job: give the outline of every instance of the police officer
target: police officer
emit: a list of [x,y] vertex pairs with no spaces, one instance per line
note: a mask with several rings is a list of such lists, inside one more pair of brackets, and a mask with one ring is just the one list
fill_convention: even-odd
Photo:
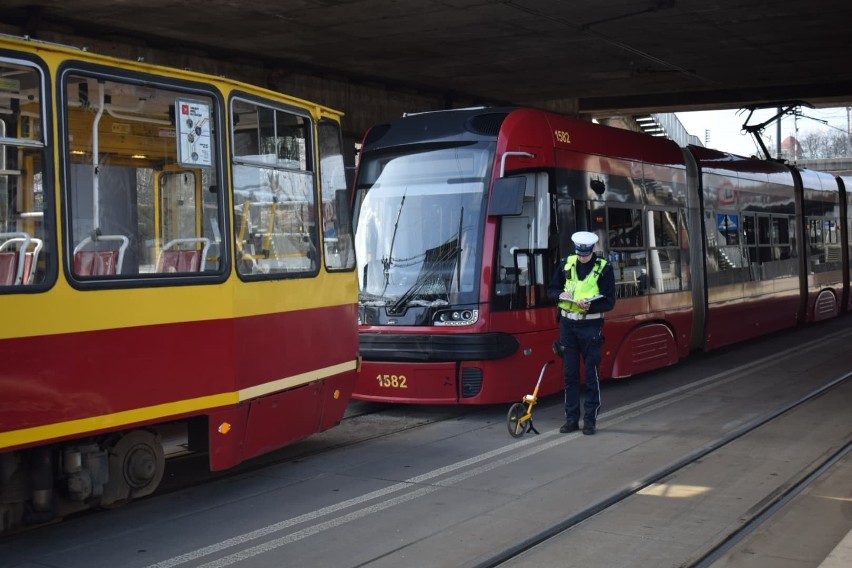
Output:
[[616,295],[614,271],[606,259],[597,256],[593,251],[599,237],[590,232],[578,231],[571,236],[576,253],[567,257],[563,265],[554,272],[548,290],[548,297],[552,300],[558,300],[560,319],[560,336],[559,343],[563,354],[566,422],[560,429],[563,434],[579,430],[580,404],[580,361],[581,355],[585,365],[586,395],[584,409],[583,434],[590,435],[596,433],[596,421],[601,404],[598,371],[603,340],[602,330],[604,322],[603,313],[614,308]]

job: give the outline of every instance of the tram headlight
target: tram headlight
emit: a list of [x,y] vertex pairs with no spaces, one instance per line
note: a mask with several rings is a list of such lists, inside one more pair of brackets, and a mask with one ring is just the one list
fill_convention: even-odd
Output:
[[470,309],[450,309],[448,310],[441,310],[436,313],[433,319],[433,324],[437,326],[465,326],[475,324],[478,320],[478,310]]

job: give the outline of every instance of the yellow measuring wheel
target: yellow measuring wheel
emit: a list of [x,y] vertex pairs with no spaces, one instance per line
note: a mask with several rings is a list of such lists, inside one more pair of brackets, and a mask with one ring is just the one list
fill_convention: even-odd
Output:
[[542,367],[539,377],[532,394],[523,396],[522,402],[515,403],[510,407],[507,417],[507,425],[510,435],[517,438],[530,431],[536,434],[540,434],[533,425],[532,418],[532,410],[537,402],[537,398],[542,379],[548,366],[555,361],[549,360]]

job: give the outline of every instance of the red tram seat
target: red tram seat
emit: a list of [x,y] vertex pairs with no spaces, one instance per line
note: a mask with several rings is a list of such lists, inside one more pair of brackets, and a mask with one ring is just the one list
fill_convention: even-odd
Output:
[[4,239],[0,244],[0,285],[25,285],[33,283],[38,256],[43,246],[43,242],[40,238],[31,237],[27,232],[18,231],[6,233],[0,233],[0,238]]
[[[156,271],[158,273],[187,273],[200,272],[204,270],[204,265],[210,245],[210,239],[203,237],[193,237],[191,238],[178,238],[165,243],[158,257]],[[181,246],[190,248],[180,249]]]
[[[74,248],[74,271],[77,276],[110,276],[122,273],[122,266],[125,252],[129,245],[128,237],[121,235],[99,235],[85,238]],[[118,249],[103,249],[102,246],[113,246],[115,242],[119,243]],[[86,246],[94,246],[95,250],[86,250]]]
[[161,253],[157,268],[157,273],[199,272],[202,250],[166,250]]
[[5,286],[10,286],[14,284],[17,273],[17,252],[0,252],[0,285]]
[[24,266],[22,277],[22,284],[26,285],[30,284],[32,279],[33,273],[33,266],[35,254],[30,252],[25,253]]
[[74,272],[80,276],[95,276],[112,275],[116,274],[116,268],[119,254],[119,250],[97,251],[82,250],[75,253],[74,262]]

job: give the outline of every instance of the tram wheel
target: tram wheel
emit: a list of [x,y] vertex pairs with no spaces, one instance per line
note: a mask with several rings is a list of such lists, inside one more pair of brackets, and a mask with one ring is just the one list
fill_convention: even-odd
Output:
[[108,445],[109,457],[109,480],[105,485],[99,505],[104,508],[112,508],[120,506],[135,498],[151,494],[157,489],[164,474],[165,462],[164,452],[159,435],[146,430],[133,430],[114,440]]
[[518,402],[511,406],[507,415],[507,425],[510,435],[517,438],[523,436],[528,430],[530,426],[530,420],[521,421],[520,419],[526,414],[526,406],[522,403]]

